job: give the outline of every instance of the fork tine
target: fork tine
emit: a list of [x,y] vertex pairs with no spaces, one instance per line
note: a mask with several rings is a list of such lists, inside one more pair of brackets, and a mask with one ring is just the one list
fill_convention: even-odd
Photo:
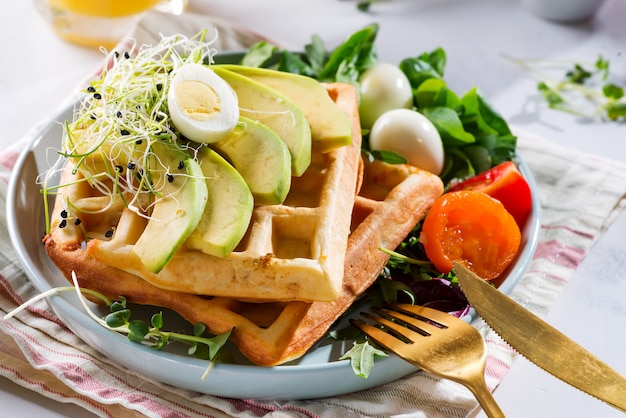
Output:
[[[409,328],[421,336],[427,336],[448,327],[440,323],[441,327],[428,322],[431,318],[416,314],[412,310],[407,312],[414,315],[406,315],[403,311],[386,308],[371,308],[375,311],[390,318],[397,322],[390,322],[393,324],[401,324],[401,326]],[[436,320],[432,322],[438,323]],[[409,335],[407,338],[411,338]]]
[[377,323],[389,330],[397,336],[401,336],[405,340],[403,341],[399,338],[397,340],[404,342],[408,340],[416,340],[424,335],[414,330],[407,327],[402,323],[395,322],[388,319],[382,316],[377,316],[363,311],[362,315],[368,319]]
[[401,344],[405,344],[403,341],[379,328],[365,322],[359,319],[351,319],[350,322],[359,329],[380,345],[392,352],[396,352],[396,347]]
[[440,324],[446,327],[450,327],[450,321],[454,320],[452,316],[445,312],[424,306],[407,304],[387,304],[386,306],[390,308],[422,317],[426,319]]

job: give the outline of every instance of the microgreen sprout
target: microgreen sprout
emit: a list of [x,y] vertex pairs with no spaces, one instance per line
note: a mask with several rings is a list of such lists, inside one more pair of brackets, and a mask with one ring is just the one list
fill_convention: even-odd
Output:
[[[187,351],[190,356],[209,360],[210,364],[201,379],[205,380],[223,346],[229,339],[231,331],[212,337],[203,336],[207,327],[201,323],[196,324],[193,329],[193,335],[167,331],[162,330],[164,323],[162,311],[152,316],[149,324],[142,320],[132,319],[130,310],[124,297],[119,297],[119,301],[113,301],[99,292],[89,289],[79,287],[77,276],[72,272],[73,286],[67,286],[55,287],[32,298],[5,315],[3,319],[8,320],[29,306],[40,300],[63,292],[72,291],[76,293],[81,304],[88,315],[98,324],[113,331],[126,335],[129,340],[148,346],[156,350],[161,350],[171,342],[176,341],[190,345]],[[100,300],[109,307],[110,313],[103,318],[97,316],[89,306],[85,294]]]
[[[110,53],[107,63],[98,76],[84,90],[85,95],[75,108],[72,120],[64,125],[64,138],[61,148],[58,152],[59,160],[71,160],[75,166],[75,173],[79,172],[93,188],[106,195],[113,197],[117,195],[141,216],[146,216],[155,199],[163,193],[163,188],[174,179],[172,169],[159,157],[158,146],[168,146],[194,158],[195,151],[173,126],[168,112],[167,99],[171,79],[182,66],[189,63],[211,64],[216,51],[212,45],[215,39],[205,40],[208,32],[204,31],[191,38],[180,35],[164,37],[155,46],[131,44],[128,51]],[[63,163],[56,163],[38,180],[43,186],[45,198],[48,193],[49,180],[62,169]],[[46,207],[46,224],[49,230],[49,218]]]
[[[600,55],[595,62],[576,62],[563,60],[520,59],[505,55],[506,58],[518,65],[530,75],[537,80],[537,89],[550,108],[572,114],[582,118],[603,121],[626,121],[626,100],[624,96],[624,87],[618,85],[610,80],[610,65],[608,60]],[[558,70],[558,75],[551,74]]]

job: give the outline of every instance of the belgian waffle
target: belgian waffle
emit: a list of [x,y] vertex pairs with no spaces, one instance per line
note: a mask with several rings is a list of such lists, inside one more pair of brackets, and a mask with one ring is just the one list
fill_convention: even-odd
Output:
[[[158,275],[153,273],[142,264],[132,247],[145,226],[145,218],[130,210],[117,211],[112,224],[106,224],[103,219],[89,218],[78,227],[68,225],[64,232],[73,227],[78,241],[85,228],[115,230],[110,239],[92,239],[87,244],[87,253],[103,263],[139,276],[159,288],[188,293],[263,301],[330,301],[337,297],[341,289],[344,260],[350,225],[350,214],[356,192],[360,150],[360,129],[357,116],[353,114],[353,140],[351,145],[337,148],[327,153],[313,152],[310,166],[302,176],[293,178],[289,194],[283,204],[258,206],[254,210],[248,232],[237,248],[226,257],[221,258],[183,247]],[[57,206],[62,209],[64,197],[70,195],[74,207],[82,206],[88,191],[78,181],[80,172],[68,175],[63,181],[71,186],[63,187]],[[355,90],[349,85],[332,84],[327,87],[340,106],[351,108],[357,99]],[[77,217],[84,217],[79,211]]]
[[[322,163],[321,169],[312,171],[313,177],[304,176],[296,181],[294,190],[297,194],[287,199],[311,210],[303,202],[319,199],[320,193],[333,194],[334,188],[345,187],[351,194],[346,207],[342,208],[348,215],[347,245],[328,245],[329,252],[342,252],[342,276],[338,296],[329,301],[310,302],[295,300],[285,301],[281,295],[270,299],[268,294],[262,298],[270,301],[260,303],[249,297],[218,296],[209,292],[202,295],[168,289],[133,271],[125,271],[94,257],[90,248],[94,242],[106,242],[102,239],[91,239],[85,249],[83,229],[91,220],[97,229],[105,230],[103,222],[116,225],[116,236],[120,243],[112,257],[118,257],[121,250],[136,240],[141,231],[127,214],[122,204],[113,205],[105,217],[83,217],[80,228],[54,228],[61,222],[69,222],[62,212],[66,196],[59,194],[52,216],[52,232],[44,238],[46,249],[51,258],[69,280],[73,270],[77,275],[80,286],[98,291],[114,299],[123,296],[132,303],[161,306],[174,310],[191,323],[203,322],[209,331],[218,334],[234,329],[230,337],[243,355],[256,364],[269,366],[283,363],[302,356],[376,279],[389,258],[379,247],[395,248],[406,236],[442,191],[443,187],[438,177],[407,165],[388,165],[378,161],[371,163],[360,159],[359,142],[357,137],[354,146],[342,148],[342,152],[355,157],[355,175],[324,188],[316,194],[309,193],[321,183],[315,177],[323,176],[329,168]],[[344,89],[334,85],[329,88],[337,103],[348,112],[357,124],[356,100],[350,88],[344,96]],[[85,198],[83,206],[97,206],[102,204],[101,197],[91,195],[85,183],[77,183],[76,188],[63,188]],[[198,256],[188,250],[176,256],[188,266],[187,271],[205,272],[208,267],[196,264]],[[314,158],[316,165],[330,157],[319,155]],[[301,223],[315,218],[305,216],[297,218]],[[313,189],[308,189],[296,182],[309,183]],[[308,228],[295,223],[293,229]],[[64,176],[71,176],[71,170],[64,170]],[[282,210],[288,213],[291,209],[285,206]],[[177,280],[184,280],[183,276],[173,277]],[[331,226],[326,232],[334,233]],[[361,169],[361,176],[356,176]]]

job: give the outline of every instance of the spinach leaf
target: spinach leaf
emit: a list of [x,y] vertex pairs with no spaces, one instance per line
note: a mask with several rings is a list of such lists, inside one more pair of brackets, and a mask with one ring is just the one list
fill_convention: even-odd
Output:
[[260,41],[249,48],[244,56],[241,61],[241,65],[252,67],[262,67],[273,57],[274,53],[278,51],[279,48],[265,41]]
[[413,58],[406,58],[402,60],[399,66],[402,71],[407,75],[413,89],[417,89],[424,81],[433,78],[442,80],[447,59],[445,51],[440,47],[429,53],[425,53]]
[[323,68],[317,76],[320,81],[330,81],[345,82],[353,84],[358,83],[359,75],[377,62],[377,55],[375,49],[374,44],[379,28],[378,24],[371,24],[356,32],[351,36],[342,44],[333,51]]
[[420,109],[423,114],[434,124],[438,131],[444,144],[444,148],[452,146],[459,146],[464,144],[473,143],[475,140],[474,136],[470,133],[466,131],[458,114],[455,110],[447,107],[434,107],[432,108],[428,108]]

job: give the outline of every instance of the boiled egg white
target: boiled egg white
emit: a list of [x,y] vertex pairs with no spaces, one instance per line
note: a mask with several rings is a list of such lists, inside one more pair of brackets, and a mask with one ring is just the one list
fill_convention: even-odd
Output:
[[209,68],[200,64],[185,64],[175,71],[169,89],[167,99],[170,117],[173,124],[185,137],[195,142],[204,143],[212,143],[221,140],[233,130],[239,119],[238,97],[229,84]]
[[398,108],[408,108],[412,107],[413,101],[413,93],[409,80],[402,70],[398,66],[388,63],[382,62],[376,64],[364,72],[359,78],[360,90],[360,96],[359,111],[362,127],[366,128],[370,128],[374,123],[378,117],[387,111]]
[[384,113],[375,122],[370,132],[369,141],[371,151],[392,151],[402,156],[412,165],[438,175],[442,172],[444,161],[444,150],[440,135],[432,122],[419,112],[408,109],[395,109]]

